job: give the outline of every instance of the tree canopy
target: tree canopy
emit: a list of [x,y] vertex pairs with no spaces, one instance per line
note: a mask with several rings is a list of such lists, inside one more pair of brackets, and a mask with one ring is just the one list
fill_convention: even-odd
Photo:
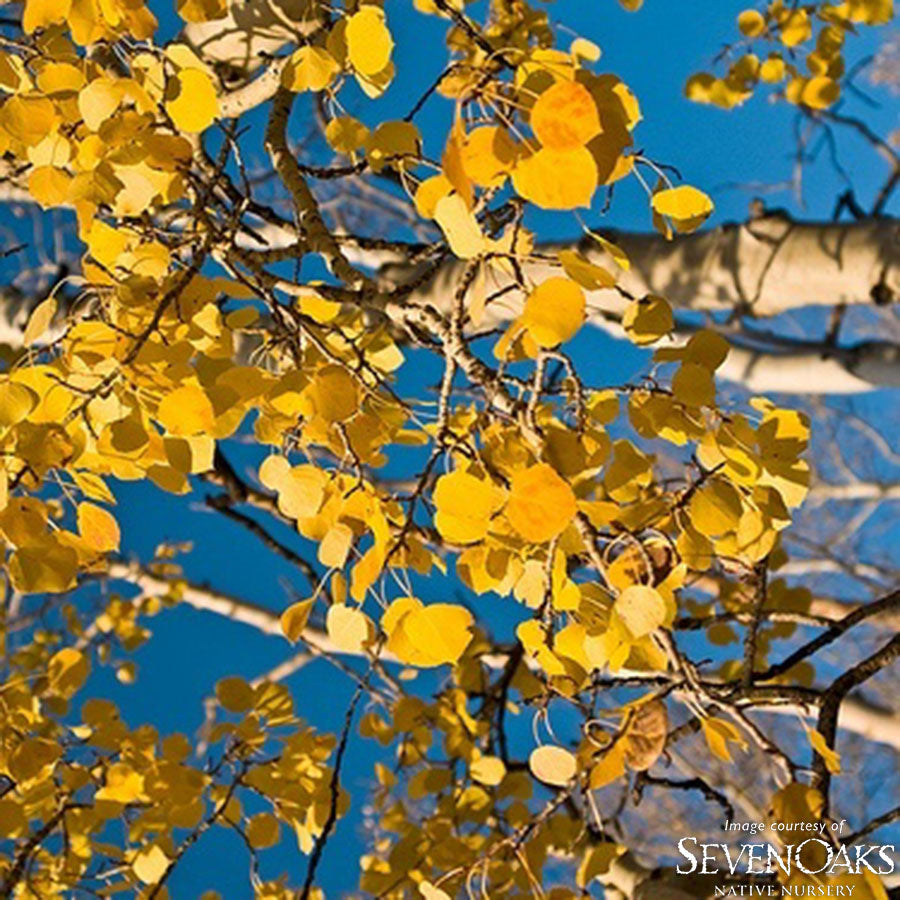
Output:
[[[365,817],[367,851],[358,862],[360,897],[641,897],[657,883],[676,896],[708,896],[711,884],[673,876],[673,821],[691,835],[727,819],[830,823],[848,819],[855,838],[885,833],[900,817],[895,797],[858,798],[881,772],[895,786],[900,714],[885,685],[900,654],[900,581],[885,565],[835,558],[803,535],[805,502],[864,501],[860,514],[839,524],[860,529],[897,488],[876,479],[829,484],[809,449],[821,407],[783,393],[858,393],[900,384],[900,338],[853,331],[847,319],[888,309],[900,290],[897,224],[890,211],[900,173],[896,143],[844,108],[858,88],[855,41],[893,21],[893,0],[773,2],[741,12],[709,72],[685,73],[687,98],[722,108],[724,129],[754,95],[794,107],[802,142],[833,146],[835,129],[852,133],[888,165],[870,205],[845,191],[830,223],[800,221],[762,204],[745,223],[703,230],[714,208],[711,185],[685,183],[659,147],[642,147],[640,97],[605,67],[598,44],[565,28],[566,8],[521,0],[376,2],[178,0],[176,35],[143,0],[30,0],[0,27],[0,199],[54,232],[52,278],[29,262],[28,238],[6,248],[0,396],[0,546],[3,550],[2,667],[0,674],[0,897],[182,896],[173,885],[211,831],[228,830],[247,859],[248,882],[225,896],[324,898],[317,874],[347,816]],[[131,656],[151,637],[152,621],[186,605],[279,638],[284,662],[271,672],[218,679],[193,735],[163,733],[96,691],[96,674],[109,667],[123,685],[141,677]],[[218,585],[190,578],[190,534],[174,516],[146,556],[122,552],[117,497],[130,481],[232,521],[264,566],[287,563],[293,574],[289,598],[263,605],[230,591],[226,547]],[[407,114],[383,120],[369,111],[395,80],[396,22],[413,17],[443,22],[445,67],[431,84],[412,72]],[[601,329],[648,352],[642,376],[602,378],[568,349]],[[309,663],[352,686],[336,732],[319,727],[316,697],[291,690],[285,679]],[[817,877],[794,871],[791,885],[853,885],[855,900],[884,900],[890,886],[868,872]],[[611,231],[619,185],[638,186],[652,233]],[[365,789],[340,777],[348,745],[369,741],[374,764]],[[516,601],[516,623],[505,638],[494,610],[504,597]],[[895,463],[897,453],[869,420],[857,431]],[[418,123],[434,104],[449,113],[440,133]],[[291,869],[272,871],[266,852],[290,846]],[[803,579],[819,564],[835,574],[833,590]],[[569,241],[534,224],[552,212]],[[619,0],[634,15],[654,15],[640,0]],[[803,333],[776,330],[794,312]],[[432,366],[439,383],[409,374]]]

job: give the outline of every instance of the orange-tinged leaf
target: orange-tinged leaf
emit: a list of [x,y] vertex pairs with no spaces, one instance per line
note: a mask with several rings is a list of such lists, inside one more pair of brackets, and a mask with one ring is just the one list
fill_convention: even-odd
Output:
[[505,129],[498,127],[484,126],[475,129],[466,136],[461,149],[461,160],[462,166],[468,176],[476,185],[485,188],[498,186],[503,183],[514,165],[517,156],[516,145]]
[[541,543],[551,540],[561,533],[573,519],[577,511],[575,495],[568,483],[561,478],[551,466],[545,463],[538,463],[528,468],[517,471],[512,478],[509,500],[505,512],[512,527],[527,541]]
[[584,146],[566,150],[544,148],[519,160],[512,173],[514,187],[520,196],[541,208],[566,210],[589,206],[598,182],[598,170],[593,156]]
[[189,384],[176,389],[162,398],[158,408],[156,418],[170,434],[178,436],[190,436],[210,431],[214,427],[215,415],[212,403],[202,388],[196,385]]
[[531,112],[530,122],[535,135],[543,146],[555,150],[569,150],[583,146],[601,131],[600,117],[592,95],[581,83],[561,79],[539,96]]
[[558,787],[565,787],[577,774],[577,761],[575,755],[564,748],[555,746],[545,745],[532,751],[529,757],[529,769],[536,778],[546,784]]
[[86,502],[78,504],[77,513],[77,521],[79,533],[91,548],[100,552],[110,552],[119,550],[120,540],[120,531],[117,521],[109,512],[94,504]]

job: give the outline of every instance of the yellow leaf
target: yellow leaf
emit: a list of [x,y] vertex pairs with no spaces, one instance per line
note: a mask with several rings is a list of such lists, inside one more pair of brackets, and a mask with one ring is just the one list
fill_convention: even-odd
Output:
[[521,320],[537,345],[546,348],[554,347],[572,338],[584,322],[586,305],[583,291],[573,280],[561,277],[552,277],[541,283],[527,298]]
[[108,121],[118,107],[124,95],[123,88],[116,79],[101,77],[92,81],[81,90],[78,97],[78,108],[85,125],[92,131],[97,132],[104,122]]
[[417,212],[424,218],[435,218],[437,203],[452,192],[452,185],[447,177],[442,173],[423,180],[419,185],[414,196],[414,202]]
[[765,30],[766,25],[764,16],[757,10],[749,9],[740,13],[738,17],[738,26],[740,30],[745,36],[752,37],[756,37],[762,34]]
[[371,640],[373,631],[370,620],[361,610],[339,604],[334,604],[329,608],[326,618],[326,629],[329,637],[338,650],[350,653],[361,653]]
[[367,160],[375,173],[381,172],[387,165],[401,170],[418,161],[421,143],[421,136],[417,127],[412,123],[397,121],[390,121],[381,124],[367,136],[364,146]]
[[688,506],[692,526],[703,535],[710,537],[720,537],[735,530],[738,526],[742,511],[742,505],[740,495],[732,485],[719,479],[713,479],[705,483],[692,495]]
[[804,86],[801,95],[801,102],[812,109],[825,109],[837,102],[840,96],[840,84],[829,76],[819,75],[808,80]]
[[434,519],[435,526],[443,538],[451,543],[466,544],[478,541],[485,537],[490,527],[490,520],[496,508],[495,492],[491,483],[461,470],[457,470],[438,478],[433,494],[433,501],[436,507]]
[[583,146],[567,150],[556,150],[544,148],[519,160],[512,173],[514,187],[521,197],[532,202],[540,208],[566,210],[589,206],[598,182],[597,164],[589,150]]
[[791,11],[780,20],[779,25],[781,30],[780,35],[782,42],[788,47],[794,47],[810,38],[812,31],[808,13],[805,9],[797,9]]
[[539,96],[531,112],[530,122],[535,135],[544,147],[563,151],[582,147],[602,130],[596,103],[588,89],[578,82],[563,80],[557,82]]
[[633,585],[626,588],[616,598],[613,609],[632,637],[639,638],[649,634],[664,624],[667,614],[667,607],[664,599],[654,587],[640,585]]
[[143,776],[129,765],[119,762],[108,767],[105,774],[105,785],[96,792],[96,799],[126,804],[146,799]]
[[27,346],[31,346],[45,333],[57,311],[57,302],[55,297],[48,297],[36,306],[30,316],[23,334],[23,343]]
[[726,762],[733,762],[728,743],[735,743],[742,749],[747,750],[747,744],[735,726],[725,720],[714,717],[703,718],[701,723],[708,746],[714,755]]
[[[328,87],[340,69],[339,64],[326,49],[312,45],[307,45],[294,52],[282,74],[282,85],[293,92],[320,91]],[[326,133],[326,138],[331,142]]]
[[547,745],[534,749],[529,757],[529,769],[536,778],[546,784],[558,787],[565,787],[577,774],[577,761],[575,756],[569,751],[561,747]]
[[22,27],[26,34],[30,34],[38,29],[64,22],[68,16],[72,0],[26,0],[23,14]]
[[589,62],[597,62],[601,56],[601,51],[599,46],[590,40],[580,37],[573,40],[570,46],[570,53],[574,56]]
[[351,547],[354,535],[353,531],[348,525],[339,522],[329,529],[321,541],[317,556],[320,563],[329,568],[340,568],[344,566]]
[[626,333],[633,343],[642,346],[653,343],[669,333],[674,328],[674,320],[671,308],[666,300],[659,296],[651,294],[637,300],[631,301],[625,311],[622,322]]
[[190,436],[210,431],[214,427],[215,413],[211,401],[203,389],[196,385],[188,384],[165,395],[158,406],[156,418],[169,434],[177,436]]
[[143,883],[149,885],[158,883],[167,871],[170,861],[162,849],[155,844],[140,851],[132,862],[132,869],[137,878]]
[[660,215],[669,217],[680,231],[691,231],[698,227],[712,213],[714,206],[709,197],[701,191],[689,185],[683,185],[678,187],[660,190],[653,194],[651,204],[654,211]]
[[28,184],[29,193],[45,210],[62,205],[67,201],[73,178],[65,171],[55,166],[47,165],[34,168],[29,175]]
[[382,9],[373,5],[364,5],[348,19],[345,33],[348,57],[355,70],[365,76],[374,76],[383,71],[389,63],[394,43],[390,33],[385,23],[385,15]]
[[515,163],[517,153],[515,143],[504,128],[485,126],[475,129],[466,136],[461,149],[461,164],[467,176],[477,185],[484,188],[499,186],[504,182]]
[[607,288],[613,288],[616,283],[616,279],[608,270],[601,266],[592,263],[575,250],[559,250],[557,255],[567,275],[585,289],[591,291]]
[[506,774],[506,767],[501,758],[494,756],[481,756],[470,764],[470,774],[475,781],[488,786],[496,786],[501,783]]
[[422,881],[417,884],[418,891],[425,900],[451,900],[451,896],[444,891],[436,887],[429,881]]
[[219,105],[216,89],[209,74],[199,68],[184,68],[167,84],[165,108],[177,129],[189,133],[199,133],[205,130],[219,114]]
[[331,147],[337,152],[348,155],[360,149],[364,144],[369,134],[369,129],[363,123],[351,116],[338,116],[328,123],[325,133],[326,139]]
[[602,755],[594,765],[591,770],[589,786],[593,790],[600,789],[610,784],[625,774],[625,744],[624,740],[618,740],[608,749]]
[[573,519],[577,511],[575,495],[568,483],[561,478],[551,466],[545,463],[538,463],[526,469],[517,471],[512,478],[510,495],[505,512],[512,527],[527,541],[541,543],[551,540],[562,532]]
[[825,763],[826,767],[831,774],[840,774],[841,770],[840,754],[830,747],[828,745],[823,735],[817,729],[807,729],[807,736],[813,749],[821,756]]
[[5,428],[18,423],[26,418],[38,404],[39,398],[37,394],[25,385],[5,380],[0,386],[0,427]]
[[48,663],[48,681],[50,689],[55,693],[67,699],[71,698],[83,685],[90,673],[90,661],[82,652],[73,648],[65,648],[55,653]]
[[83,502],[78,505],[77,512],[77,521],[79,533],[91,548],[100,552],[118,551],[120,542],[120,532],[118,524],[113,516],[107,511],[91,503]]
[[440,198],[435,205],[434,218],[444,234],[453,253],[461,259],[470,259],[484,252],[485,240],[475,216],[467,207],[462,197],[455,192]]
[[292,604],[281,614],[280,623],[282,631],[287,639],[293,643],[299,640],[307,624],[312,609],[315,603],[315,597]]
[[382,626],[389,636],[388,649],[395,653],[401,661],[413,665],[428,667],[456,663],[471,640],[471,628],[474,622],[471,613],[462,606],[441,603],[425,606],[415,598],[403,597],[391,603],[382,620]]

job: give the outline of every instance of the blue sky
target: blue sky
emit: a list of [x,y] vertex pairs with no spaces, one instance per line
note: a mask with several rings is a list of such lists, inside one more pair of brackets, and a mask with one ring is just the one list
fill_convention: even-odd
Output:
[[[735,17],[745,4],[731,0],[647,0],[639,14],[624,13],[615,0],[561,0],[547,7],[555,22],[595,41],[604,51],[597,69],[619,74],[638,95],[645,118],[636,131],[637,145],[656,160],[676,166],[687,181],[709,191],[718,205],[712,223],[744,218],[753,192],[725,186],[737,183],[777,183],[791,171],[793,109],[758,97],[732,113],[688,103],[681,94],[686,77],[707,65],[723,43],[735,38]],[[164,733],[179,730],[191,737],[203,720],[202,703],[219,677],[237,673],[252,679],[273,667],[291,653],[286,642],[183,606],[152,619],[153,639],[135,655],[141,673],[135,686],[119,685],[108,668],[96,670],[86,692],[116,699],[131,726],[151,721]],[[202,509],[203,487],[189,498],[175,498],[147,485],[117,486],[125,554],[148,560],[159,541],[193,539],[195,549],[182,560],[189,577],[280,610],[291,600],[286,584],[302,595],[306,587],[297,574],[233,522]],[[386,10],[397,44],[395,55],[398,78],[382,100],[370,104],[348,92],[347,109],[373,123],[406,113],[414,98],[445,66],[444,22],[414,12],[410,0],[388,0]],[[352,812],[340,823],[321,866],[319,882],[330,897],[355,889],[362,847],[361,811],[377,745],[356,737],[351,744],[342,781],[353,796]],[[203,889],[215,888],[229,900],[249,898],[246,857],[234,836],[217,828],[192,849],[170,884],[174,898],[198,896]],[[288,680],[300,713],[322,730],[339,730],[352,685],[326,663],[313,663]],[[643,367],[647,356],[593,331],[577,340],[575,350],[593,384],[621,383]],[[824,158],[807,172],[802,212],[788,193],[771,194],[767,201],[811,218],[829,216],[842,183]],[[855,137],[840,137],[837,147],[864,206],[885,177],[885,165]],[[619,189],[606,219],[588,219],[593,224],[642,231],[650,226],[646,200],[635,185]],[[420,121],[429,154],[438,156],[453,107],[437,97],[429,102]],[[294,884],[302,883],[306,861],[291,848],[263,853],[263,876],[274,876],[285,870]],[[477,608],[500,634],[508,633],[521,614],[513,600],[482,597]],[[542,215],[532,221],[542,238],[558,238],[578,233],[571,217]],[[438,372],[433,362],[417,359],[412,371],[402,373],[401,386],[410,392],[434,383]],[[866,113],[875,126],[896,127],[896,103]],[[245,446],[226,448],[237,469],[247,471],[258,457]],[[287,527],[275,526],[278,537],[313,558],[312,549]],[[178,26],[170,9],[151,3],[167,35]],[[850,53],[851,62],[874,49],[873,36],[864,33]],[[454,587],[445,581],[437,588],[444,598]],[[477,18],[483,3],[467,8]]]

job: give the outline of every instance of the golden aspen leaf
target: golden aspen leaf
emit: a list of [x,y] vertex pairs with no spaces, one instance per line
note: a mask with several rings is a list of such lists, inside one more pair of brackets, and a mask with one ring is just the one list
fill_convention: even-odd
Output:
[[72,0],[26,0],[23,13],[22,24],[23,31],[27,34],[31,34],[38,29],[65,22],[71,8]]
[[16,382],[6,381],[0,384],[0,427],[5,428],[16,424],[25,419],[38,404],[40,398],[31,388]]
[[479,255],[485,250],[485,240],[475,216],[467,207],[462,197],[455,192],[439,199],[435,205],[434,218],[444,234],[453,253],[461,259],[470,259]]
[[78,98],[78,108],[85,125],[92,131],[96,132],[111,117],[118,107],[124,95],[123,88],[116,79],[102,77],[93,80],[80,91]]
[[394,43],[385,21],[385,15],[382,9],[373,5],[363,5],[347,21],[345,34],[348,58],[356,71],[366,76],[374,76],[383,71],[389,63]]
[[33,310],[23,333],[23,344],[30,347],[46,332],[57,310],[57,300],[51,296],[44,300]]
[[309,391],[316,414],[329,423],[341,422],[347,420],[357,412],[359,407],[358,390],[356,380],[342,365],[330,365],[324,367],[317,372]]
[[733,762],[728,743],[734,743],[746,750],[747,744],[736,727],[732,724],[722,719],[710,716],[701,720],[704,735],[711,752],[717,757],[727,762]]
[[591,94],[585,86],[575,81],[562,80],[555,83],[540,95],[531,111],[530,122],[535,135],[544,147],[564,151],[584,146],[602,130],[598,109]]
[[656,295],[650,294],[640,299],[631,301],[626,309],[622,320],[623,328],[632,342],[640,346],[653,343],[668,334],[674,328],[674,319],[670,305],[665,299]]
[[781,42],[788,47],[793,47],[808,40],[812,33],[811,25],[807,11],[803,9],[796,9],[787,13],[779,22]]
[[289,90],[296,92],[313,91],[320,91],[329,86],[334,78],[340,70],[339,64],[326,49],[312,45],[306,45],[294,52],[282,74],[282,85]]
[[167,83],[165,108],[176,128],[187,133],[200,133],[210,126],[219,114],[219,104],[215,86],[210,75],[198,68],[183,68]]
[[812,109],[825,109],[837,102],[840,96],[840,84],[835,80],[825,75],[820,75],[810,79],[805,83],[801,95],[801,102],[806,106]]
[[610,842],[603,842],[591,845],[577,871],[576,883],[579,888],[586,888],[594,878],[607,873],[615,860],[626,852],[626,847]]
[[278,487],[278,507],[283,514],[291,518],[300,520],[313,517],[318,513],[324,500],[328,478],[324,471],[311,464],[304,464],[291,469],[285,479]]
[[341,651],[356,654],[361,653],[372,639],[373,631],[370,620],[361,610],[340,604],[334,604],[329,608],[326,618],[326,629],[329,637],[337,649]]
[[340,522],[331,527],[321,541],[317,556],[320,563],[329,568],[342,568],[346,562],[352,543],[354,535],[353,530],[346,524]]
[[473,779],[481,784],[489,786],[497,786],[502,782],[506,774],[506,767],[501,758],[494,756],[481,756],[470,764],[470,773]]
[[460,470],[441,476],[437,481],[432,495],[436,510],[434,520],[435,526],[443,538],[452,543],[465,544],[476,542],[485,537],[490,527],[490,520],[497,506],[492,483]]
[[792,782],[779,790],[773,797],[769,809],[769,816],[773,821],[787,823],[801,823],[818,821],[821,817],[824,806],[824,799],[822,794],[819,790],[808,785],[796,782]]
[[713,405],[715,398],[715,384],[713,376],[709,369],[697,363],[683,362],[672,378],[672,390],[676,399],[687,406],[696,407]]
[[553,277],[541,283],[527,298],[522,315],[521,320],[537,345],[546,348],[554,347],[572,338],[584,322],[586,301],[581,287],[569,278]]
[[36,146],[54,130],[58,121],[55,106],[49,99],[42,97],[25,97],[16,95],[7,99],[0,109],[0,126],[12,137],[28,146]]
[[772,55],[761,64],[759,72],[759,77],[762,82],[772,84],[781,82],[785,77],[787,71],[785,62],[781,57]]
[[660,700],[652,700],[638,706],[628,720],[625,738],[625,761],[628,767],[635,771],[645,771],[653,765],[664,749],[668,732],[668,715],[665,703]]
[[442,173],[423,180],[419,185],[414,196],[414,202],[417,212],[424,218],[434,218],[438,202],[449,195],[453,188],[448,178]]
[[735,530],[738,526],[743,509],[739,492],[730,484],[719,479],[714,479],[703,484],[692,494],[688,506],[692,527],[701,534],[710,537],[720,537]]
[[369,134],[369,128],[353,116],[337,116],[329,122],[326,128],[325,137],[332,149],[337,152],[349,155],[362,148]]
[[280,837],[280,824],[275,816],[267,812],[261,812],[251,817],[246,824],[246,836],[250,845],[256,849],[263,849],[276,845]]
[[78,505],[77,512],[77,521],[79,533],[89,546],[96,551],[104,553],[118,550],[120,543],[120,530],[115,518],[107,511],[91,503],[83,502]]
[[765,31],[766,26],[765,17],[758,11],[751,8],[740,13],[737,20],[740,31],[747,37],[756,37],[760,35]]
[[577,37],[572,42],[570,46],[570,52],[574,57],[579,58],[588,62],[598,62],[601,56],[601,48],[594,42],[582,37]]
[[823,735],[817,729],[807,729],[807,736],[812,747],[824,761],[827,769],[831,774],[840,774],[841,768],[840,755],[828,745]]
[[533,749],[529,757],[529,768],[534,777],[546,784],[558,787],[564,787],[576,776],[578,767],[576,757],[569,751],[561,747],[547,745]]
[[215,412],[211,401],[203,389],[196,385],[188,384],[164,395],[158,406],[156,418],[169,434],[177,436],[191,436],[212,430],[215,423]]
[[471,180],[463,168],[462,159],[462,148],[466,138],[465,128],[461,118],[457,118],[452,128],[441,159],[443,173],[451,183],[455,192],[463,199],[467,210],[472,210],[474,203],[474,188]]
[[50,165],[35,167],[29,175],[28,184],[28,189],[33,198],[45,209],[49,209],[63,205],[68,199],[72,178],[67,172],[60,168]]
[[642,585],[631,585],[623,590],[614,601],[613,609],[618,618],[633,638],[637,639],[649,634],[666,622],[667,610],[666,602],[655,588]]
[[543,543],[556,537],[569,525],[577,511],[576,498],[570,486],[547,463],[540,463],[518,471],[512,476],[509,500],[505,512],[510,524],[525,540],[536,543]]
[[8,774],[20,784],[34,780],[47,778],[51,776],[57,760],[61,757],[63,750],[61,746],[55,742],[39,738],[26,738],[17,744],[8,758],[7,765]]
[[562,151],[544,148],[519,160],[512,173],[514,187],[520,196],[541,208],[566,210],[589,206],[598,182],[598,170],[593,156],[584,146]]
[[390,121],[381,124],[367,136],[364,146],[367,160],[374,172],[378,173],[388,166],[402,170],[417,162],[420,154],[421,138],[419,130],[413,123],[398,121]]
[[48,663],[48,680],[49,688],[55,693],[67,699],[71,698],[84,684],[90,672],[90,662],[87,656],[75,648],[64,648],[55,653]]
[[672,220],[680,231],[691,231],[697,228],[712,213],[714,206],[709,197],[701,191],[689,185],[682,185],[678,187],[660,190],[653,194],[651,201],[652,208],[655,212]]
[[625,774],[625,740],[618,740],[610,747],[604,751],[591,770],[589,785],[592,790],[600,789],[612,783]]
[[7,839],[20,837],[28,832],[28,821],[23,808],[17,800],[2,798],[0,802],[0,838]]
[[585,289],[591,291],[607,288],[613,288],[616,283],[616,279],[608,270],[601,266],[592,263],[575,250],[559,250],[557,255],[567,275]]
[[260,482],[269,489],[279,491],[291,474],[291,466],[285,457],[273,454],[267,457],[261,464],[258,471]]
[[170,864],[170,860],[159,846],[155,844],[141,850],[133,860],[131,866],[136,877],[143,883],[148,885],[157,884],[165,874]]
[[461,149],[461,164],[467,176],[477,185],[484,188],[495,187],[502,184],[515,164],[517,152],[515,143],[504,127],[484,126],[475,129],[466,136]]
[[10,580],[14,588],[24,594],[33,593],[58,593],[69,590],[75,585],[78,562],[78,556],[72,548],[64,545],[51,538],[18,549],[9,559],[7,565]]
[[294,644],[299,640],[308,622],[311,611],[315,603],[315,597],[294,603],[281,614],[280,623],[282,631],[287,639]]
[[404,614],[398,624],[403,630],[407,639],[424,660],[416,661],[417,665],[435,666],[445,664],[455,664],[471,641],[471,628],[474,623],[472,615],[465,607],[453,604],[439,603],[411,609]]
[[246,680],[239,676],[229,676],[218,681],[215,687],[216,698],[221,706],[229,712],[242,713],[251,709],[254,703],[255,694],[254,690]]
[[626,10],[630,12],[635,12],[640,10],[643,4],[644,0],[619,0],[621,6]]
[[618,267],[626,271],[630,270],[631,265],[628,257],[622,248],[597,232],[589,230],[587,232],[614,261]]
[[226,17],[228,10],[225,0],[177,0],[177,10],[182,19],[191,23],[202,23],[216,20]]

